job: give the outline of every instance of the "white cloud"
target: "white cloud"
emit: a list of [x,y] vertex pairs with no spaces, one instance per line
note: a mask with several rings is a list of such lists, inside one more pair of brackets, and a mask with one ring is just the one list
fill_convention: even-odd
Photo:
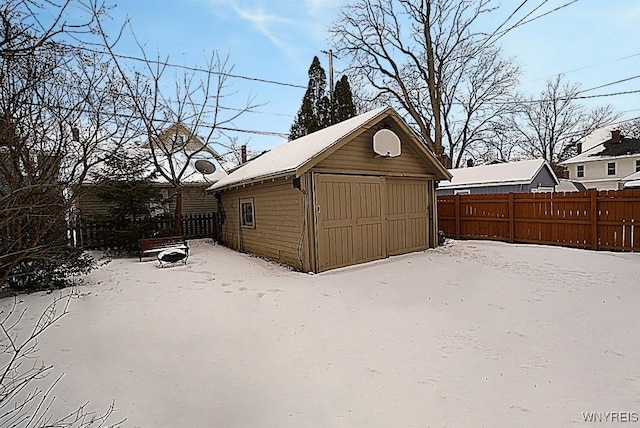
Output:
[[251,23],[256,30],[269,39],[272,43],[283,51],[288,55],[292,55],[293,48],[286,43],[273,29],[273,26],[280,25],[290,25],[294,23],[291,20],[284,17],[272,14],[267,14],[260,8],[254,11],[249,11],[242,9],[235,5],[232,6],[239,17]]

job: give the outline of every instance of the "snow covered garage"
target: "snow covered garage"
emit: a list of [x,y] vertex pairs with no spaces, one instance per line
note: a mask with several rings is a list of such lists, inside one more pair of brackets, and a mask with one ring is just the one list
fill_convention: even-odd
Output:
[[209,188],[218,200],[219,212],[224,212],[221,238],[223,243],[237,250],[276,260],[300,270],[318,272],[433,247],[437,242],[437,223],[435,181],[451,177],[428,148],[424,146],[397,113],[392,108],[380,108],[277,147],[247,163]]

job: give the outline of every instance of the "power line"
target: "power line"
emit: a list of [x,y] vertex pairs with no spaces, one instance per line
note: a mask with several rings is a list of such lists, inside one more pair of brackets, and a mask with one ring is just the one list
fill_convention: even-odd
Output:
[[[277,85],[299,89],[307,89],[307,87],[300,85],[284,82],[230,73],[218,72],[198,67],[176,64],[157,60],[147,59],[130,55],[128,55],[113,53],[114,57],[146,63],[191,71],[209,73],[226,77],[234,78],[257,82]],[[99,54],[107,54],[107,52],[83,46],[80,47],[74,46],[71,48]]]
[[640,56],[640,52],[637,53],[618,58],[608,61],[598,63],[582,67],[561,72],[555,74],[526,81],[523,83],[528,83],[559,76],[562,75],[579,71],[581,71],[616,62]]
[[[188,128],[204,128],[208,129],[244,133],[266,136],[275,136],[284,138],[288,138],[289,134],[275,131],[265,131],[236,128],[200,123],[196,125],[183,122]],[[76,112],[82,114],[98,114],[99,112],[95,110],[91,110],[84,108],[76,108],[59,105],[57,106],[47,106],[47,109],[52,110],[63,110],[69,112]],[[111,112],[105,115],[122,119],[130,119],[145,120],[132,114],[127,114]],[[152,118],[151,122],[158,122],[166,124],[173,124],[179,122],[174,120],[156,118]],[[35,103],[23,102],[22,105],[28,105],[34,107],[42,107],[42,105]]]
[[[640,93],[640,90],[631,90],[629,91],[624,91],[612,93],[599,94],[595,95],[580,95],[568,97],[560,97],[556,98],[555,100],[564,101],[578,99],[584,99],[603,98],[631,94]],[[495,105],[508,105],[527,104],[531,104],[545,102],[550,102],[554,101],[554,99],[548,98],[550,99],[538,99],[524,100],[502,101],[487,101],[486,104]],[[463,103],[457,102],[452,104],[459,105],[463,105]]]
[[487,44],[491,38],[495,36],[500,29],[528,2],[528,0],[524,0],[498,27],[487,37],[482,45],[483,46]]
[[610,86],[621,83],[640,78],[640,75],[630,77],[626,78],[612,82],[604,84],[591,88],[579,91],[578,93],[582,93],[591,91],[605,87]]
[[595,98],[606,97],[622,95],[632,94],[636,93],[640,93],[640,90],[633,90],[629,91],[624,91],[613,93],[595,95],[585,96],[577,96],[572,98],[579,99],[586,99]]
[[548,2],[548,0],[544,0],[544,1],[512,26],[505,30],[501,32],[495,40],[496,41],[505,35],[509,32],[518,27],[525,25],[534,21],[550,14],[556,12],[577,2],[579,0],[573,0],[546,12],[527,20],[526,19],[530,16],[542,6]]

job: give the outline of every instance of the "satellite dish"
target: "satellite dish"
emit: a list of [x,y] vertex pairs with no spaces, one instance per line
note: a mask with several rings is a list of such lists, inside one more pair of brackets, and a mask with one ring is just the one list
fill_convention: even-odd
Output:
[[374,134],[373,139],[373,148],[374,152],[381,156],[388,157],[395,157],[401,155],[401,144],[400,139],[391,129],[381,129]]
[[196,160],[194,164],[196,170],[204,175],[207,175],[212,173],[216,171],[216,166],[211,162],[207,160],[201,159],[200,160]]

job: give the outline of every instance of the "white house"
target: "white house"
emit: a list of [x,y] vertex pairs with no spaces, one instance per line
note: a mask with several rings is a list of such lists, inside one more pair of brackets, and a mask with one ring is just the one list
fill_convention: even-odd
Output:
[[578,148],[578,155],[559,164],[567,167],[569,174],[569,179],[582,183],[587,189],[610,190],[622,189],[629,176],[640,171],[640,139],[623,137],[618,130],[613,130],[609,139],[583,151],[579,143]]

